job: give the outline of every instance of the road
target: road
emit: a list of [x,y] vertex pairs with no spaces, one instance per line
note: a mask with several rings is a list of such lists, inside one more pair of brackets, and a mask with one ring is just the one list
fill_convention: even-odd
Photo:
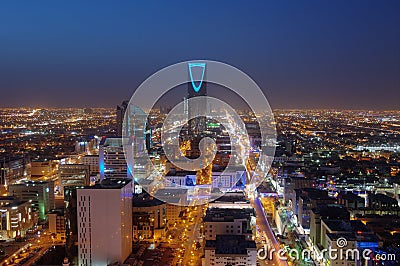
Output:
[[288,262],[284,260],[280,260],[277,255],[277,251],[281,249],[279,243],[276,239],[274,234],[270,226],[262,206],[261,202],[259,198],[256,198],[252,203],[255,208],[256,212],[257,220],[257,225],[258,225],[261,232],[265,233],[265,235],[268,240],[268,244],[270,244],[276,251],[273,256],[273,260],[270,261],[266,260],[260,262],[263,263],[266,265],[271,265],[288,266]]
[[[56,244],[53,239],[50,233],[43,229],[40,229],[41,234],[36,234],[28,239],[28,241],[21,243],[25,246],[22,246],[11,254],[0,263],[0,266],[7,265],[14,265],[11,261],[19,262],[25,258],[30,257],[23,265],[31,265],[43,255],[45,251],[49,249],[50,247],[55,245],[59,245],[60,243]],[[29,244],[29,251],[26,250],[26,248]],[[18,257],[18,259],[14,258]]]
[[34,256],[29,259],[26,263],[22,264],[22,266],[28,266],[32,265],[39,260],[52,245],[50,244],[44,244],[46,245],[42,245],[42,247]]
[[202,206],[199,206],[195,207],[197,211],[192,212],[192,216],[194,217],[195,222],[193,226],[191,226],[191,231],[188,232],[189,236],[186,243],[185,244],[185,250],[186,248],[183,258],[182,265],[201,265],[201,260],[200,255],[202,255],[202,253],[194,247],[194,243],[200,242],[201,233],[200,235],[200,228],[202,220],[202,214],[203,210]]

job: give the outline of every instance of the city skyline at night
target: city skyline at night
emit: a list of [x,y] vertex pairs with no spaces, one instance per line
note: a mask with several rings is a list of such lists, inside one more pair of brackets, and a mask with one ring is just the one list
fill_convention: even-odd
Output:
[[121,2],[116,5],[105,2],[75,3],[64,4],[51,2],[39,5],[35,3],[3,3],[0,12],[0,33],[2,41],[0,55],[0,88],[2,92],[0,107],[112,107],[120,103],[120,99],[129,98],[136,88],[151,74],[168,65],[182,61],[197,59],[212,59],[234,65],[247,73],[257,82],[269,99],[272,108],[333,109],[399,109],[400,66],[399,1],[340,1],[330,2],[310,1],[298,3],[292,2],[257,2],[239,8],[239,3],[211,2],[201,1],[196,8],[175,2],[141,3]]
[[45,1],[13,1],[0,3],[0,266],[62,265],[67,266],[399,266],[400,260],[400,0],[272,1],[105,1]]

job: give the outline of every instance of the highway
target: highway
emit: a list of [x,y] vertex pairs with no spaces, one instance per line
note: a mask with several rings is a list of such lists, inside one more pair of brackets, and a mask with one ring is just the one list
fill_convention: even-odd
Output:
[[[39,259],[40,259],[47,250],[52,246],[56,245],[60,245],[62,243],[55,243],[50,233],[42,229],[41,234],[37,234],[33,236],[26,242],[24,242],[24,246],[19,249],[11,254],[0,263],[0,266],[9,265],[21,265],[25,266],[32,265]],[[27,258],[30,258],[23,263],[20,262],[23,260]],[[14,260],[14,263],[10,262]],[[26,248],[29,246],[29,249]]]
[[189,232],[189,236],[185,245],[186,250],[185,251],[183,259],[182,265],[201,265],[201,258],[200,260],[201,253],[197,250],[195,249],[194,244],[201,241],[200,240],[201,235],[200,232],[200,228],[202,220],[202,214],[203,210],[202,206],[197,206],[193,216],[194,216],[195,222],[193,226],[191,226],[191,230],[194,230]]
[[277,251],[281,249],[279,243],[276,239],[274,234],[270,226],[262,206],[261,202],[259,198],[256,198],[252,203],[255,208],[256,212],[257,220],[257,224],[259,227],[260,231],[265,233],[266,238],[268,239],[270,244],[272,244],[273,248],[275,248],[276,252],[274,252],[273,260],[269,261],[268,259],[260,262],[266,265],[271,265],[288,266],[288,262],[284,260],[280,260],[277,255]]

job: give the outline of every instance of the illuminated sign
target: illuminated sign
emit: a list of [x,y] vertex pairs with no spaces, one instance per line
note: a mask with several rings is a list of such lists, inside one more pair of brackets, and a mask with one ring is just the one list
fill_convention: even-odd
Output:
[[207,126],[211,128],[215,128],[220,127],[220,124],[218,123],[208,123]]
[[[188,63],[190,77],[192,85],[193,88],[195,92],[199,92],[203,82],[205,72],[205,68],[206,64],[204,63]],[[199,81],[199,83],[196,87],[195,81],[193,77],[193,74],[192,69],[195,67],[200,67],[202,68],[202,72],[201,77]]]
[[356,245],[357,247],[362,249],[369,248],[378,248],[379,244],[376,242],[357,242]]

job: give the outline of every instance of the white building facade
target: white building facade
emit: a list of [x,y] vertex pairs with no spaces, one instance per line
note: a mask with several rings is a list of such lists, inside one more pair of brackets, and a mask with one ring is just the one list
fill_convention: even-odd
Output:
[[123,263],[132,252],[132,182],[126,179],[118,180],[106,180],[100,184],[90,187],[83,188],[77,190],[78,226],[78,258],[80,266],[85,266],[94,265],[103,266],[113,263]]

